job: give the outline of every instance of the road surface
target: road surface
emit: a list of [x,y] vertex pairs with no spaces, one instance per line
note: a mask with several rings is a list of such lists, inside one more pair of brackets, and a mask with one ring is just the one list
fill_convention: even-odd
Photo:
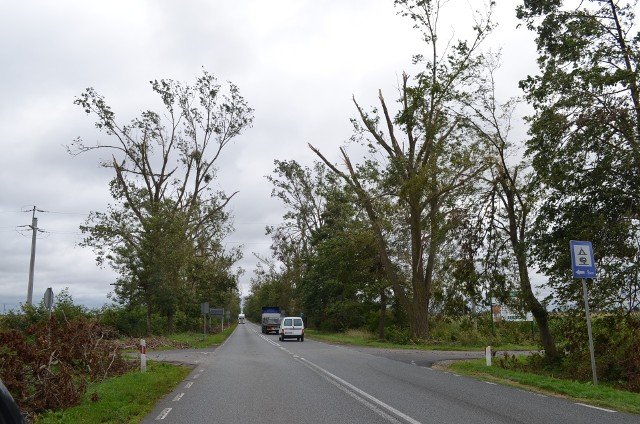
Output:
[[[333,345],[305,338],[304,342],[293,340],[280,342],[277,335],[262,335],[259,327],[252,324],[239,325],[225,343],[214,350],[149,354],[148,358],[191,363],[196,367],[142,422],[147,423],[221,423],[263,424],[272,423],[385,423],[484,423],[579,424],[640,423],[640,416],[594,408],[567,400],[494,384],[433,369],[429,365],[446,354],[411,351],[403,352],[381,349],[368,349]],[[468,357],[481,355],[477,353],[454,353],[453,357]]]

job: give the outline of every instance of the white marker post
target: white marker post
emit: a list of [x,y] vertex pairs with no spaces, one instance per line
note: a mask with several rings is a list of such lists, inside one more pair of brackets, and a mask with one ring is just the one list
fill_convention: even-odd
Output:
[[146,342],[144,339],[140,339],[140,351],[141,371],[142,373],[146,373]]
[[486,366],[490,366],[492,365],[492,361],[491,346],[487,346],[485,349],[485,352]]

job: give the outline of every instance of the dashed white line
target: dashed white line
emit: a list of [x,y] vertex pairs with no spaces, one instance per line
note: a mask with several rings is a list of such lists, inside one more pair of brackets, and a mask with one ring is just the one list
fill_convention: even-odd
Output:
[[174,403],[175,402],[180,401],[181,399],[184,395],[184,393],[181,393],[177,395],[173,398]]
[[193,384],[193,382],[189,382],[185,384],[185,389],[186,389],[190,388]]
[[199,378],[201,374],[197,373],[199,374],[195,374],[193,377],[194,379],[198,379]]
[[156,420],[164,420],[169,413],[172,409],[173,408],[165,408],[156,418]]
[[498,385],[496,383],[490,382],[485,381],[486,384],[493,385]]

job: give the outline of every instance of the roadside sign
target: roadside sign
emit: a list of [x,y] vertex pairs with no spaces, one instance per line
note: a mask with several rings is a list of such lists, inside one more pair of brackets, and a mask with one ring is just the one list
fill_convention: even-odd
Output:
[[52,288],[47,288],[44,295],[44,303],[46,308],[50,310],[51,310],[53,303],[53,293]]
[[201,311],[202,315],[206,315],[208,313],[209,309],[209,303],[207,302],[205,302],[201,304]]
[[585,241],[578,241],[572,240],[570,241],[573,278],[596,278],[596,269],[592,246],[591,242]]
[[593,380],[594,385],[598,385],[593,339],[592,332],[591,319],[588,300],[588,291],[586,281],[587,278],[596,278],[596,272],[594,256],[591,242],[585,241],[578,241],[570,240],[573,277],[582,279],[583,293],[589,343]]
[[223,317],[224,315],[224,309],[222,308],[210,308],[209,312],[210,316],[215,317]]

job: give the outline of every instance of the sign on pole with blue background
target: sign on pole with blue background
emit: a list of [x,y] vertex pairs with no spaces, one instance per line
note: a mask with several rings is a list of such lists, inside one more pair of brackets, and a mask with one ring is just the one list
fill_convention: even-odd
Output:
[[580,241],[570,240],[571,251],[571,255],[573,274],[573,278],[596,278],[596,270],[592,246],[591,242],[585,241]]

